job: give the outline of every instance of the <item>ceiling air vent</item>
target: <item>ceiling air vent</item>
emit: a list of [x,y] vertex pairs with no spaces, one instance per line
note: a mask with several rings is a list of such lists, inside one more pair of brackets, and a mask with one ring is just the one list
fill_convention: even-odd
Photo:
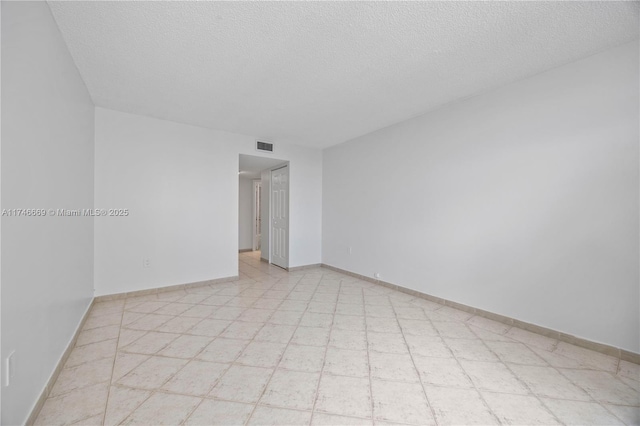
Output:
[[274,149],[273,144],[268,142],[256,141],[256,150],[259,151],[268,152],[272,153]]

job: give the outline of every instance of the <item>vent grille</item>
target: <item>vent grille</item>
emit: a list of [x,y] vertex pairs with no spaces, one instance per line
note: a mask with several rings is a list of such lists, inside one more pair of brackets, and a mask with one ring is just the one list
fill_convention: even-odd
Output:
[[273,152],[273,148],[274,148],[272,143],[264,142],[260,141],[256,141],[256,150],[266,152]]

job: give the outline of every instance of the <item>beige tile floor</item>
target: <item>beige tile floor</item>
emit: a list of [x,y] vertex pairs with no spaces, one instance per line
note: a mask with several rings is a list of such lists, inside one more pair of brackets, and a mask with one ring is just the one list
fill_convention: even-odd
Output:
[[37,425],[94,424],[276,425],[501,424],[637,424],[640,420],[640,370],[639,366],[442,306],[322,268],[288,273],[259,261],[258,252],[240,255],[240,281],[95,304],[72,352],[38,418]]

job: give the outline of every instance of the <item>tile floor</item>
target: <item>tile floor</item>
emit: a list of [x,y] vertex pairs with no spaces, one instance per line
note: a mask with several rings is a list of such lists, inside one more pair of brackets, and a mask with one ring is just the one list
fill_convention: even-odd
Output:
[[259,261],[258,252],[240,255],[240,281],[95,304],[72,352],[36,422],[43,425],[82,424],[271,425],[472,424],[598,424],[637,424],[640,420],[640,366],[451,309],[323,268],[288,273]]

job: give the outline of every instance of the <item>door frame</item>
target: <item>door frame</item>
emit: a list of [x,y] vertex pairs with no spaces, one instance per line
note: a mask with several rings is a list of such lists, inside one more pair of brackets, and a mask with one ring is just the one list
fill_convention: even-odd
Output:
[[253,242],[252,249],[255,251],[261,249],[262,241],[261,242],[262,226],[261,210],[262,198],[262,183],[261,179],[253,179],[253,204],[252,208],[253,212],[252,219],[252,230]]

